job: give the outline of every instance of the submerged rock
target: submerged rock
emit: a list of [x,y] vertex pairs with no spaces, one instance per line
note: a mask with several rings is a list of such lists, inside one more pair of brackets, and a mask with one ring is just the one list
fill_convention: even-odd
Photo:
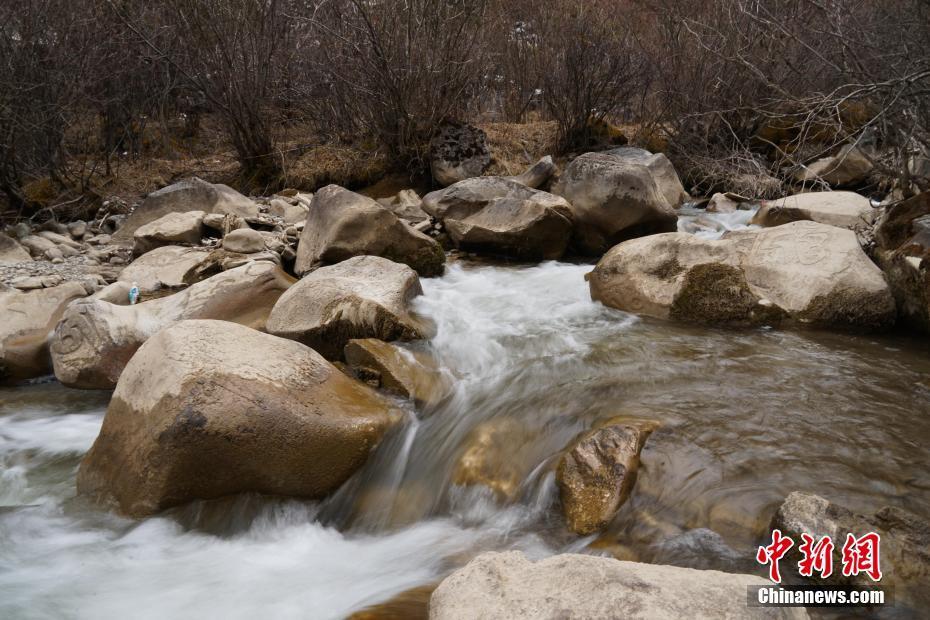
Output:
[[316,193],[297,250],[295,272],[301,274],[357,256],[367,255],[378,256],[408,265],[423,277],[439,276],[444,272],[445,255],[440,245],[433,239],[417,231],[397,218],[392,212],[374,200],[335,185],[329,185]]
[[729,232],[720,240],[706,240],[684,233],[668,233],[627,241],[611,249],[588,276],[592,298],[614,308],[644,315],[702,323],[775,324],[788,321],[816,326],[869,329],[888,328],[895,320],[895,302],[881,272],[862,251],[854,232],[806,220],[767,229]]
[[120,377],[97,440],[80,465],[77,480],[78,492],[117,506],[122,513],[139,518],[196,499],[206,499],[246,492],[317,498],[330,494],[361,466],[387,430],[400,418],[401,412],[369,388],[345,376],[308,347],[227,321],[184,321],[159,332],[141,347]]
[[507,618],[512,620],[546,618],[616,618],[652,620],[687,618],[766,618],[803,619],[809,617],[803,608],[767,608],[747,606],[747,586],[768,585],[767,580],[756,576],[637,563],[584,555],[562,554],[531,563],[520,551],[502,553],[484,553],[442,581],[430,599],[430,620],[448,620],[464,618]]
[[50,374],[52,366],[48,345],[48,336],[70,303],[89,294],[84,285],[77,282],[68,282],[61,285],[22,292],[14,290],[0,293],[0,315],[3,319],[0,323],[0,385]]
[[868,198],[852,192],[813,192],[793,195],[777,200],[764,202],[750,223],[767,227],[777,226],[795,221],[808,220],[852,230],[870,225],[874,219],[875,213]]
[[586,153],[572,161],[553,188],[553,193],[562,196],[570,203],[574,226],[573,243],[575,251],[588,255],[600,255],[620,241],[644,235],[675,231],[677,220],[675,206],[681,201],[671,202],[669,197],[679,195],[680,182],[652,166],[647,156],[637,156],[638,149],[632,149],[630,156],[620,156],[609,153]]
[[350,340],[344,350],[344,356],[348,365],[360,373],[370,374],[377,373],[379,386],[383,389],[411,399],[420,408],[427,408],[437,405],[450,393],[451,383],[438,367],[434,359],[425,353],[410,351],[384,341],[372,338]]
[[358,256],[331,266],[321,268],[305,276],[277,301],[268,320],[267,328],[270,333],[304,343],[329,359],[340,359],[349,340],[360,338],[375,338],[386,341],[416,339],[424,336],[424,325],[411,314],[410,303],[422,290],[416,272],[405,265],[377,256]]
[[183,244],[196,245],[200,243],[203,236],[203,227],[204,211],[188,211],[170,213],[139,227],[134,233],[133,253],[138,256],[146,253],[160,246]]
[[218,274],[175,294],[130,306],[115,305],[102,300],[88,300],[72,304],[64,314],[50,339],[50,347],[56,378],[66,386],[87,389],[106,389],[114,387],[130,359],[144,342],[161,329],[186,319],[216,319],[238,323],[261,330],[276,301],[294,280],[275,265],[265,262],[257,262]]
[[570,205],[562,198],[549,193],[533,189],[515,181],[502,177],[480,177],[459,182],[443,190],[433,192],[424,197],[422,208],[442,223],[456,247],[466,251],[506,256],[529,260],[558,259],[565,253],[571,234],[572,226]]
[[492,490],[499,499],[509,501],[516,498],[517,492],[526,473],[525,464],[520,456],[525,447],[533,440],[535,433],[518,420],[507,417],[497,417],[480,423],[473,429],[464,442],[464,450],[457,461],[452,477],[453,484],[465,486],[483,486]]
[[560,460],[556,473],[556,482],[559,488],[563,511],[569,529],[580,535],[592,534],[606,527],[619,510],[630,494],[639,464],[639,455],[648,437],[655,428],[654,423],[617,418],[606,422],[600,427],[585,433],[575,439]]

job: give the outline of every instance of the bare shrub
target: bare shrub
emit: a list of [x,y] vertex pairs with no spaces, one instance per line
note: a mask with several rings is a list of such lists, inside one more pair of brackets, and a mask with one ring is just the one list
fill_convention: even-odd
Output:
[[456,1],[442,0],[407,0],[403,2],[369,2],[362,0],[336,0],[320,7],[308,20],[321,31],[321,43],[312,53],[317,60],[316,73],[321,76],[316,92],[320,95],[309,102],[323,123],[338,126],[344,131],[373,136],[387,151],[392,159],[413,170],[426,168],[428,143],[443,120],[463,116],[473,101],[483,72],[485,0]]
[[540,79],[543,103],[547,112],[559,125],[559,145],[564,150],[587,146],[597,141],[597,127],[600,122],[615,116],[631,117],[635,107],[646,87],[646,59],[634,37],[629,16],[618,3],[584,0],[565,0],[540,6],[538,18],[531,23],[537,40],[536,73]]

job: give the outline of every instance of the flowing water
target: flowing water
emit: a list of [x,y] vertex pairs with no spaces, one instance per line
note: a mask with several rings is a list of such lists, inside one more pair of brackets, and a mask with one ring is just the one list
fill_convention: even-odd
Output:
[[[104,512],[75,497],[74,476],[80,459],[97,435],[109,394],[68,390],[51,381],[0,392],[0,618],[337,618],[415,587],[432,583],[483,550],[520,549],[533,558],[560,552],[588,552],[646,561],[763,574],[751,561],[776,506],[793,490],[814,492],[863,512],[894,504],[930,518],[930,475],[925,452],[930,436],[930,358],[927,341],[899,336],[858,336],[806,331],[699,328],[640,318],[592,303],[584,276],[591,266],[551,262],[536,266],[453,264],[443,278],[425,280],[417,310],[436,322],[436,336],[426,345],[454,380],[454,392],[446,402],[414,417],[385,440],[363,470],[330,499],[314,502],[246,496],[192,504],[137,523]],[[579,539],[563,529],[552,471],[562,447],[599,420],[619,416],[656,420],[662,425],[647,441],[634,493],[605,534]],[[503,493],[452,484],[456,463],[478,429],[496,429],[502,478],[512,483]],[[679,228],[709,238],[746,225],[748,212],[713,216],[685,211]]]

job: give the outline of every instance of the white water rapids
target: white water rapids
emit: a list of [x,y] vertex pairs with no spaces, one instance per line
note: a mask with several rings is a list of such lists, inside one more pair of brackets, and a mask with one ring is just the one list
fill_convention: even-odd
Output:
[[[930,438],[930,416],[917,414],[915,403],[930,403],[930,357],[921,345],[891,335],[879,338],[759,329],[729,330],[688,327],[639,318],[592,303],[584,275],[592,266],[550,262],[535,267],[452,264],[443,278],[425,280],[416,309],[436,323],[436,335],[427,346],[455,380],[454,397],[388,436],[363,471],[323,503],[247,496],[194,504],[137,523],[110,515],[75,497],[74,476],[80,459],[97,435],[109,394],[68,390],[51,382],[0,391],[0,618],[338,618],[417,586],[433,583],[483,550],[521,549],[534,558],[558,552],[596,552],[690,566],[753,571],[752,553],[775,508],[789,491],[803,489],[868,512],[892,503],[926,516],[930,513],[925,447]],[[608,532],[596,542],[568,535],[562,524],[552,470],[560,449],[597,420],[622,414],[659,420],[663,427],[648,440],[635,490]],[[517,420],[521,431],[509,438],[510,459],[522,482],[512,502],[498,501],[490,492],[451,485],[452,469],[477,424],[499,418]],[[702,219],[681,218],[684,229],[709,237],[746,224],[746,212]]]

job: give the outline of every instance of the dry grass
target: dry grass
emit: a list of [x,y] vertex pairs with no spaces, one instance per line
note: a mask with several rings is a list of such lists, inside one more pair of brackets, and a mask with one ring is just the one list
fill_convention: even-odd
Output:
[[551,122],[531,122],[523,124],[509,123],[477,123],[478,127],[486,132],[488,139],[488,144],[492,154],[492,163],[486,175],[517,175],[545,155],[554,155],[557,136],[557,123]]

